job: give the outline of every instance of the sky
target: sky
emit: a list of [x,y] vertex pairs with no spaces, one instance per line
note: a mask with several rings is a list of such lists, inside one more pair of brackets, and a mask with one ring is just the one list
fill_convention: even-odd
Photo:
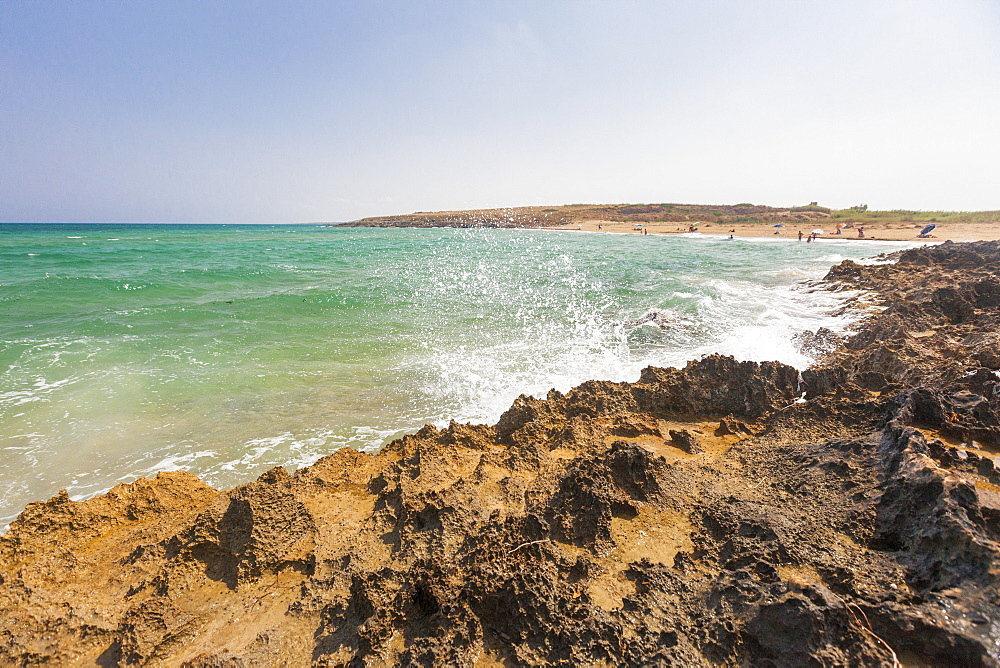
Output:
[[419,211],[579,203],[658,202],[790,206],[815,202],[838,209],[866,202],[871,209],[1000,210],[1000,3],[995,0],[608,0],[326,1],[186,1],[0,0],[0,222],[326,222]]

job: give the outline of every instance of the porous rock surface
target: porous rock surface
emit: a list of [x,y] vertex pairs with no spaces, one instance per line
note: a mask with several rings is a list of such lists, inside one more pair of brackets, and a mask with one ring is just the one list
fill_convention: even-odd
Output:
[[711,355],[680,370],[647,368],[637,383],[590,382],[542,400],[521,396],[495,426],[454,424],[443,430],[428,426],[372,455],[343,450],[291,475],[279,467],[233,490],[216,491],[185,472],[161,473],[80,503],[61,495],[28,506],[0,541],[0,655],[9,665],[120,665],[255,666],[572,664],[599,665],[997,665],[1000,660],[1000,473],[995,464],[1000,441],[998,326],[1000,319],[1000,245],[943,244],[901,253],[896,263],[868,266],[847,262],[832,268],[823,289],[865,290],[851,307],[871,310],[859,329],[808,371]]

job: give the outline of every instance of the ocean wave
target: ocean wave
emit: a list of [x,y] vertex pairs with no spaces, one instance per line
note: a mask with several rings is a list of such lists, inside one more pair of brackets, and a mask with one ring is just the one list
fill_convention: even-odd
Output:
[[[795,288],[800,279],[820,279],[835,257],[860,258],[867,251],[859,246],[809,248],[779,240],[728,242],[704,233],[638,239],[624,234],[546,234],[515,230],[281,230],[277,233],[209,230],[171,230],[97,250],[60,242],[58,258],[48,251],[14,268],[0,295],[14,311],[0,333],[0,449],[0,516],[64,488],[80,499],[121,482],[173,468],[187,469],[217,486],[232,486],[277,465],[301,467],[344,446],[373,452],[390,439],[429,423],[445,426],[450,420],[493,423],[521,393],[544,396],[552,387],[564,392],[588,379],[635,381],[644,366],[679,366],[714,351],[754,360],[776,359],[803,369],[811,360],[792,344],[794,335],[823,327],[842,333],[851,321],[836,312],[849,294]],[[265,248],[273,266],[259,262]]]

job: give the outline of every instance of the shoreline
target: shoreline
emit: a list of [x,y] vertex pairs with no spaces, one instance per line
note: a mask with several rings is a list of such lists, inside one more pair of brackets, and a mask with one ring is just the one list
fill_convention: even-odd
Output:
[[[731,355],[739,361],[778,361],[802,369],[812,365],[815,361],[803,362],[774,351],[767,354],[755,354],[737,353],[720,345],[690,351],[669,361],[659,361],[654,364],[666,368],[681,368],[688,359],[711,354]],[[805,308],[829,314],[842,313],[852,298],[839,295],[831,298],[828,294],[818,298],[813,290],[807,290],[813,293],[808,299]],[[838,315],[831,318],[837,322],[830,323],[829,319],[811,324],[810,328],[823,327],[830,328],[840,334],[852,328],[863,316],[855,315],[845,318]],[[594,380],[616,382],[637,382],[641,371],[636,365],[628,375],[595,375],[581,376],[578,383]],[[376,453],[391,441],[416,432],[423,425],[419,423],[402,429],[388,430],[401,434],[379,445],[368,445],[361,447],[354,445],[344,446],[366,453]],[[796,293],[803,285],[813,285],[832,266],[827,262],[822,270],[812,276],[796,278],[794,282],[780,287],[781,293]],[[81,492],[78,488],[68,487],[69,497],[73,502],[86,501],[105,494],[123,479],[119,480],[100,489]],[[213,481],[210,472],[177,467],[192,473],[217,489],[225,489],[230,485],[241,484],[253,478],[250,474],[221,486],[217,480]],[[314,455],[302,460],[289,460],[281,465],[291,471],[307,468],[325,455]],[[16,513],[0,520],[0,537],[23,508],[18,506]],[[503,411],[499,411],[492,417],[479,416],[471,418],[474,423],[493,424]],[[546,386],[541,390],[532,390],[529,395],[533,398],[544,398],[545,393],[554,388]],[[132,480],[154,477],[157,471],[146,471],[132,475]],[[429,421],[440,429],[447,428],[448,418],[440,418]],[[690,239],[713,240],[713,235],[678,235]],[[530,228],[545,232],[567,232],[548,228]],[[572,384],[562,383],[558,389],[568,391]],[[171,455],[174,460],[183,459],[187,454]],[[782,341],[792,347],[792,340],[785,336]],[[886,242],[892,244],[895,250],[900,248],[899,242]],[[592,232],[596,234],[615,234],[612,232]],[[856,261],[863,263],[870,258],[864,258]],[[634,315],[648,315],[638,311]],[[41,493],[34,499],[43,499]],[[763,241],[772,241],[764,236]],[[176,466],[174,462],[167,466]]]
[[[916,236],[923,225],[919,224],[901,225],[894,223],[868,223],[863,225],[865,237],[857,237],[857,227],[853,226],[844,229],[840,235],[834,234],[836,222],[832,220],[821,221],[813,220],[799,223],[784,223],[778,234],[772,226],[766,223],[701,223],[694,234],[729,236],[731,229],[735,238],[776,238],[795,241],[800,230],[803,234],[802,243],[813,229],[823,229],[825,234],[816,236],[815,241],[837,240],[862,242],[875,241],[913,242],[917,244],[928,243],[990,241],[1000,240],[1000,223],[985,222],[979,223],[951,223],[943,224],[933,230],[931,238],[921,239]],[[550,225],[540,225],[539,229],[635,234],[641,235],[644,228],[651,235],[675,235],[692,234],[687,228],[675,222],[643,222],[640,228],[630,221],[588,220],[583,221]]]
[[142,662],[199,666],[361,662],[449,664],[556,663],[788,664],[817,659],[847,664],[893,663],[900,656],[919,663],[997,664],[996,632],[1000,625],[995,591],[1000,571],[1000,437],[998,336],[1000,243],[942,244],[901,251],[895,264],[864,265],[846,260],[828,271],[825,287],[878,293],[883,303],[846,339],[816,331],[809,343],[826,354],[803,373],[778,362],[741,362],[714,354],[679,369],[646,368],[636,383],[590,381],[540,400],[521,396],[494,426],[453,423],[443,430],[431,426],[392,442],[376,455],[342,450],[292,474],[279,467],[230,490],[216,491],[188,473],[161,473],[78,503],[63,494],[28,506],[0,541],[0,648],[8,657],[77,665]]
[[[156,431],[163,435],[130,440],[109,435],[99,447],[116,454],[110,461],[100,462],[87,452],[98,452],[98,447],[88,445],[98,439],[86,430],[75,436],[46,405],[65,405],[65,411],[74,411],[73,396],[65,391],[40,389],[24,397],[50,399],[28,404],[25,417],[13,418],[4,433],[15,436],[6,443],[25,447],[8,457],[5,477],[7,494],[0,524],[5,527],[28,502],[46,499],[62,488],[67,488],[72,500],[83,500],[105,491],[116,484],[154,475],[157,470],[187,469],[215,487],[228,488],[252,479],[274,465],[288,465],[289,470],[312,463],[348,440],[353,447],[379,448],[390,439],[376,435],[392,427],[398,429],[391,437],[413,432],[429,421],[445,428],[449,418],[492,424],[522,391],[541,397],[554,385],[562,392],[591,378],[636,381],[643,366],[682,366],[689,359],[715,352],[736,355],[739,359],[778,360],[802,368],[808,363],[797,355],[788,336],[782,336],[783,323],[796,332],[827,324],[824,312],[835,309],[820,294],[813,297],[796,290],[779,289],[777,293],[749,277],[750,300],[742,305],[727,305],[723,299],[705,305],[690,296],[673,296],[673,290],[687,290],[673,279],[678,273],[669,269],[654,281],[637,283],[637,290],[615,298],[613,291],[622,285],[618,277],[621,271],[632,271],[627,266],[591,266],[590,261],[606,250],[622,257],[659,266],[661,246],[674,246],[681,257],[696,256],[709,260],[718,257],[720,242],[676,239],[639,244],[625,237],[567,237],[565,232],[545,232],[544,238],[530,232],[498,231],[427,230],[423,233],[399,230],[340,230],[341,234],[329,235],[320,230],[293,237],[304,254],[313,253],[311,243],[297,242],[334,236],[366,239],[372,236],[404,240],[405,245],[421,244],[420,237],[439,238],[458,255],[470,256],[469,267],[481,266],[479,250],[499,249],[524,247],[539,248],[547,261],[567,254],[575,259],[568,265],[561,261],[551,266],[564,277],[590,276],[608,289],[614,308],[604,309],[606,298],[575,297],[569,289],[561,296],[548,291],[519,292],[526,303],[564,305],[569,309],[530,327],[533,332],[543,332],[549,342],[544,346],[517,343],[517,337],[473,335],[464,343],[485,354],[485,358],[501,360],[507,373],[493,368],[449,345],[442,344],[433,358],[419,351],[410,357],[412,366],[389,368],[377,361],[363,366],[404,379],[416,376],[409,369],[423,369],[422,373],[436,373],[447,384],[437,385],[441,394],[415,396],[422,407],[419,420],[405,421],[406,398],[388,387],[383,396],[397,400],[398,409],[383,408],[379,419],[365,418],[365,413],[340,410],[333,397],[354,401],[347,393],[318,383],[301,382],[300,396],[323,406],[298,418],[295,411],[285,411],[283,421],[253,423],[255,415],[242,420],[228,414],[229,401],[221,391],[202,398],[190,392],[173,394],[174,402],[195,400],[199,407],[185,417],[186,423],[173,420],[168,402],[159,403],[156,414],[126,408],[123,417],[137,421],[138,427],[127,427],[128,431],[166,425]],[[821,278],[836,256],[856,258],[872,254],[871,245],[863,248],[800,248],[764,241],[756,244],[761,250],[737,249],[728,262],[736,273],[741,265],[754,266],[753,274],[787,266],[791,269],[764,280],[769,284]],[[445,280],[452,295],[485,289],[501,298],[525,289],[518,266],[503,279],[491,277],[488,271],[479,279],[459,281],[457,272],[421,272],[435,281]],[[647,315],[651,307],[667,307],[694,320],[682,331],[668,333],[649,324],[630,334],[632,327],[626,324],[621,332],[618,326]],[[237,302],[231,306],[220,300],[233,298],[206,281],[203,286],[226,312],[231,310],[240,320],[247,319],[247,306],[252,306],[255,318],[272,318],[264,302]],[[22,474],[21,462],[30,458],[32,450],[42,450],[44,440],[56,454],[84,449],[83,458],[60,456],[44,461],[42,472]],[[750,336],[727,336],[719,346],[711,344],[730,329],[711,326],[717,312],[730,318],[729,322],[747,320]],[[73,357],[66,357],[65,378],[80,378],[75,395],[87,397],[101,391],[103,386],[93,386],[72,363]],[[324,331],[324,318],[315,317],[282,335],[284,341],[312,345],[299,337],[298,331]],[[734,294],[743,284],[738,272],[705,290],[713,294]],[[119,302],[142,308],[149,305],[143,291],[124,291],[107,303],[112,306]],[[90,343],[100,368],[117,345],[114,340]],[[170,378],[185,373],[185,364],[170,366],[152,366],[149,378]],[[122,237],[124,242],[104,242],[104,246],[131,244],[133,239],[164,234],[162,230],[153,235],[141,231],[133,235],[93,233],[93,238]],[[766,327],[749,322],[755,312],[770,311],[773,305],[781,316]],[[547,285],[552,279],[547,270],[527,268],[523,278]],[[463,329],[440,321],[432,310],[425,310],[420,318],[434,317],[435,328],[445,333]],[[211,369],[199,367],[201,387],[218,387]],[[143,337],[128,345],[146,347],[145,340],[154,341],[157,331],[130,331]],[[230,252],[244,253],[236,238],[246,239],[244,233],[237,232],[219,238],[231,238]],[[53,244],[76,246],[92,239],[65,240],[56,231]],[[570,358],[576,341],[589,341],[578,362]],[[43,251],[41,258],[34,258],[24,265],[36,273],[47,268],[34,265],[50,255]],[[132,370],[140,370],[141,355],[126,351]],[[263,386],[260,416],[272,412],[266,401],[269,391]],[[311,370],[330,369],[330,355],[310,366]],[[122,320],[142,327],[144,310]],[[241,341],[223,338],[229,351],[240,349]],[[272,245],[269,237],[288,231],[278,230],[262,238],[260,248]],[[427,309],[440,308],[438,299],[422,299]],[[30,420],[41,429],[17,429],[18,424]],[[450,402],[444,410],[434,411],[432,403],[441,403],[443,397]],[[11,378],[11,388],[33,391],[29,382],[26,387],[15,384],[16,378]],[[354,242],[338,240],[332,248],[345,248]],[[697,264],[684,271],[698,277]],[[49,359],[42,356],[25,358],[24,370],[32,359]],[[409,320],[415,316],[406,314],[388,316]],[[250,453],[267,450],[257,461]],[[186,441],[200,444],[193,449],[182,445]],[[210,362],[201,350],[194,357]],[[35,337],[42,341],[42,331],[36,326]],[[455,373],[461,367],[477,374]],[[20,296],[8,289],[4,297]],[[209,305],[203,310],[213,313],[217,308]],[[7,302],[8,306],[21,306],[22,302]],[[495,320],[497,313],[481,313]],[[573,323],[573,330],[564,329],[565,323]],[[526,331],[523,322],[514,331]],[[267,366],[260,365],[262,370],[254,373],[267,373]],[[112,366],[106,373],[117,378]],[[620,345],[625,339],[630,354]],[[322,340],[317,343],[323,349],[329,347]],[[47,289],[55,283],[46,282],[41,286]],[[172,319],[179,313],[159,317]],[[218,326],[226,321],[210,320]],[[67,232],[75,236],[87,232]],[[441,263],[445,269],[454,263]],[[318,424],[315,415],[323,416]]]
[[[870,211],[864,205],[836,211],[813,203],[807,206],[777,207],[747,203],[731,205],[712,205],[665,203],[653,204],[575,204],[556,206],[530,206],[487,209],[427,212],[370,217],[342,224],[351,227],[436,227],[541,228],[635,233],[639,229],[647,229],[654,234],[674,234],[687,232],[691,225],[707,231],[742,236],[782,236],[796,238],[800,230],[805,236],[815,229],[824,229],[824,235],[858,239],[858,228],[864,228],[863,238],[898,241],[920,241],[919,234],[927,225],[936,226],[925,240],[933,242],[954,241],[1000,240],[1000,211],[959,212],[902,210]],[[838,225],[845,228],[841,235],[834,235]]]

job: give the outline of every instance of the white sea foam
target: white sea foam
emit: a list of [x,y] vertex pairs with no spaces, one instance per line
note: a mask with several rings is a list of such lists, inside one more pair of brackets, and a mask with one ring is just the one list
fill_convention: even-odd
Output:
[[0,393],[0,407],[20,405],[26,403],[38,401],[46,401],[51,394],[57,390],[73,382],[75,378],[69,378],[51,382],[47,381],[40,377],[35,379],[29,388],[22,387],[21,389]]
[[[770,272],[780,283],[769,287],[753,281],[688,274],[686,281],[696,290],[672,290],[672,297],[695,305],[675,327],[654,327],[649,335],[639,336],[639,329],[622,327],[622,320],[606,314],[581,311],[571,306],[565,320],[536,323],[515,340],[496,341],[488,338],[477,346],[470,342],[453,349],[432,345],[433,352],[422,361],[431,380],[422,389],[446,408],[447,417],[462,421],[493,422],[521,392],[542,397],[551,387],[564,392],[587,379],[634,381],[646,365],[682,367],[687,361],[712,353],[730,354],[740,360],[779,361],[803,369],[813,361],[793,345],[794,334],[823,327],[842,333],[851,323],[850,317],[834,312],[855,293],[800,290],[791,279],[818,278],[830,263],[842,259],[838,254],[821,259],[807,258],[808,266],[822,265],[824,270],[807,270],[800,265]],[[444,293],[451,289],[448,275],[442,273],[435,287]],[[580,278],[570,275],[561,279],[569,285]],[[521,294],[524,300],[539,299],[538,294]],[[705,241],[708,236],[696,233],[690,237]],[[529,309],[516,311],[518,317]]]

